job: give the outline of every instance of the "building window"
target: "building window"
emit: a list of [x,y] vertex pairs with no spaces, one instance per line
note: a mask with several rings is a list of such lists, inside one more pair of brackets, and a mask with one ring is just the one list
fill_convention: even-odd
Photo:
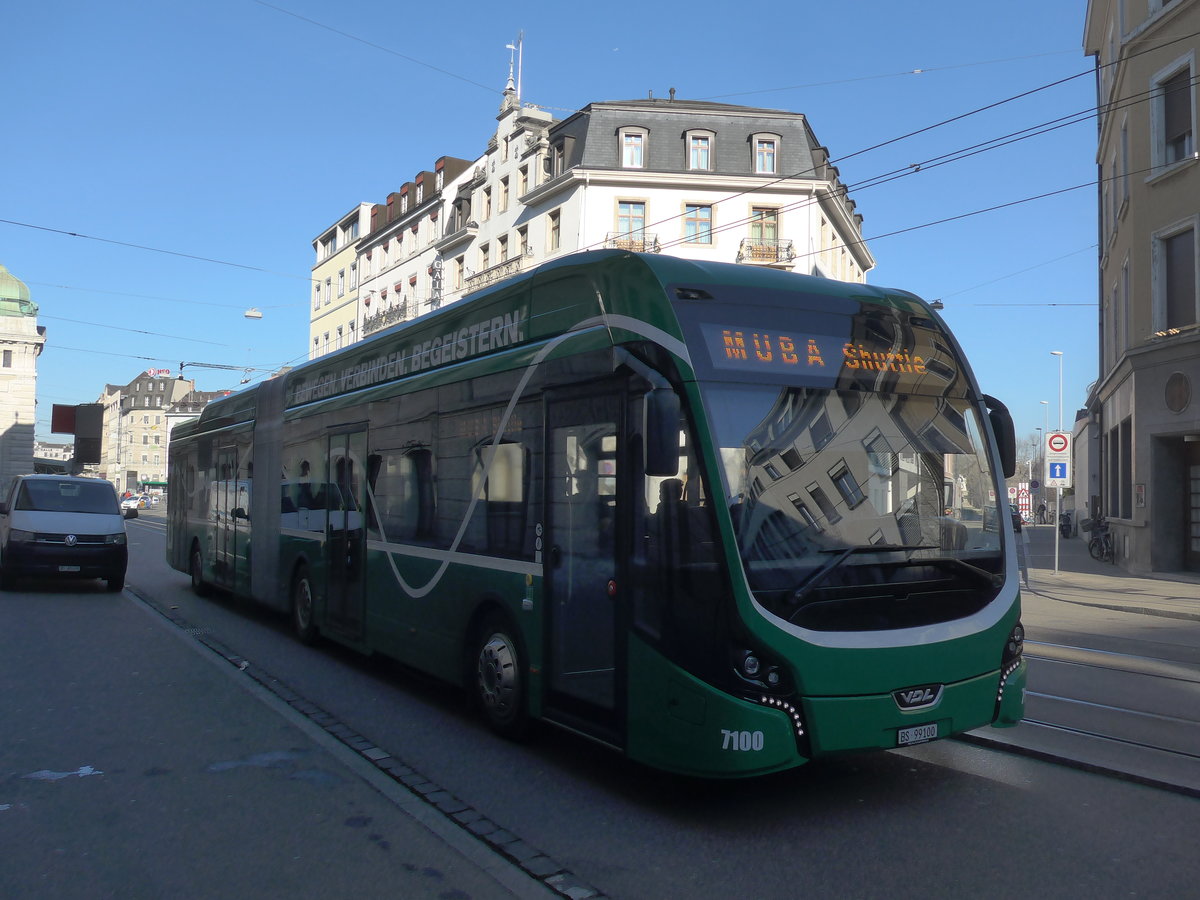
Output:
[[773,137],[754,137],[754,171],[758,174],[775,174],[777,170],[777,139]]
[[346,237],[348,242],[357,239],[359,236],[359,230],[360,228],[359,223],[356,219],[349,224]]
[[423,202],[423,191],[424,187],[423,184],[418,184],[416,188],[416,197],[415,201],[418,205]]
[[1194,225],[1154,236],[1153,244],[1155,316],[1154,325],[1156,331],[1184,327],[1198,322],[1197,311],[1196,230]]
[[339,270],[338,277],[338,296],[341,297],[345,294],[345,269]]
[[686,242],[706,244],[712,244],[712,207],[708,205],[687,204],[685,208],[684,227]]
[[502,236],[497,239],[498,251],[498,257],[497,262],[500,263],[505,262],[508,258],[508,240],[507,236]]
[[547,244],[548,252],[555,252],[560,248],[561,234],[561,213],[558,209],[548,214],[548,225]]
[[713,137],[712,133],[699,133],[695,132],[687,135],[688,146],[688,158],[687,169],[692,170],[708,171],[712,169],[712,157]]
[[858,483],[844,461],[828,473],[834,485],[845,501],[848,508],[856,508],[865,498]]
[[778,210],[771,208],[752,208],[752,213],[750,225],[750,239],[757,243],[765,243],[777,241],[778,235]]
[[315,286],[314,291],[314,310],[321,308],[321,285],[319,281]]
[[489,268],[490,250],[490,245],[485,243],[486,244],[481,245],[479,251],[480,271],[483,271]]
[[509,194],[509,179],[506,177],[501,179],[499,183],[498,202],[498,212],[502,213],[508,210]]
[[491,188],[489,187],[482,190],[481,195],[481,220],[486,221],[491,215],[491,208],[492,199]]
[[461,290],[464,282],[465,257],[459,256],[454,260],[453,275],[453,285],[455,290]]
[[645,206],[644,202],[628,201],[618,201],[617,230],[619,235],[637,240],[643,239],[645,223]]
[[526,165],[520,167],[518,175],[518,196],[521,196],[527,193],[529,185],[528,178],[528,166]]
[[349,288],[352,290],[356,289],[358,285],[358,276],[357,263],[355,262],[349,266]]
[[328,277],[325,281],[325,305],[329,305],[332,300],[332,279]]
[[644,168],[646,133],[645,129],[623,129],[620,134],[621,150],[621,168]]
[[4,350],[2,354],[2,368],[12,368],[12,350]]
[[1190,157],[1194,153],[1193,124],[1192,74],[1190,64],[1176,69],[1168,75],[1155,79],[1153,117],[1155,124],[1155,162],[1160,165],[1172,165]]

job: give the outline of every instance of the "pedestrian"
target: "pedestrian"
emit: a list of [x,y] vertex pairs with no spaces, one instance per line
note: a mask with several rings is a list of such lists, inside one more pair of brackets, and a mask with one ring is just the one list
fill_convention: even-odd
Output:
[[1043,501],[1038,507],[1037,511],[1038,521],[1039,524],[1046,524],[1046,515],[1047,509],[1046,505]]

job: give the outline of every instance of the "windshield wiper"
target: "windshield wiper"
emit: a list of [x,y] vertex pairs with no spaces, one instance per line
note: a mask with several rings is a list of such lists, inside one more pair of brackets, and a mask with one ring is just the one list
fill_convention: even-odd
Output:
[[870,544],[872,545],[859,545],[838,549],[825,549],[818,552],[825,554],[836,554],[811,573],[794,591],[790,599],[793,606],[798,606],[827,575],[839,567],[852,555],[879,552],[912,551],[928,549],[940,549],[937,545]]

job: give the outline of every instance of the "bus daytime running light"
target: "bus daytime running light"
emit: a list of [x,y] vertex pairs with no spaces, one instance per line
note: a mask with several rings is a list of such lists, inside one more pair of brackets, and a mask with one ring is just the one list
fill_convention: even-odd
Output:
[[761,694],[757,701],[762,705],[779,709],[787,713],[792,720],[793,726],[797,737],[800,738],[804,736],[805,730],[802,718],[795,706],[788,702],[779,698],[771,697]]

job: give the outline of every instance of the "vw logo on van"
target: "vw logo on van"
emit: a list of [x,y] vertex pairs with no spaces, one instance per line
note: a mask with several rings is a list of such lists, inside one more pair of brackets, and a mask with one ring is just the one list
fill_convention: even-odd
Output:
[[68,547],[72,547],[76,546],[78,540],[76,534],[67,534],[65,540],[65,542]]
[[929,707],[937,704],[940,700],[944,686],[940,684],[931,684],[902,689],[893,691],[893,696],[899,708],[903,710],[911,710]]

